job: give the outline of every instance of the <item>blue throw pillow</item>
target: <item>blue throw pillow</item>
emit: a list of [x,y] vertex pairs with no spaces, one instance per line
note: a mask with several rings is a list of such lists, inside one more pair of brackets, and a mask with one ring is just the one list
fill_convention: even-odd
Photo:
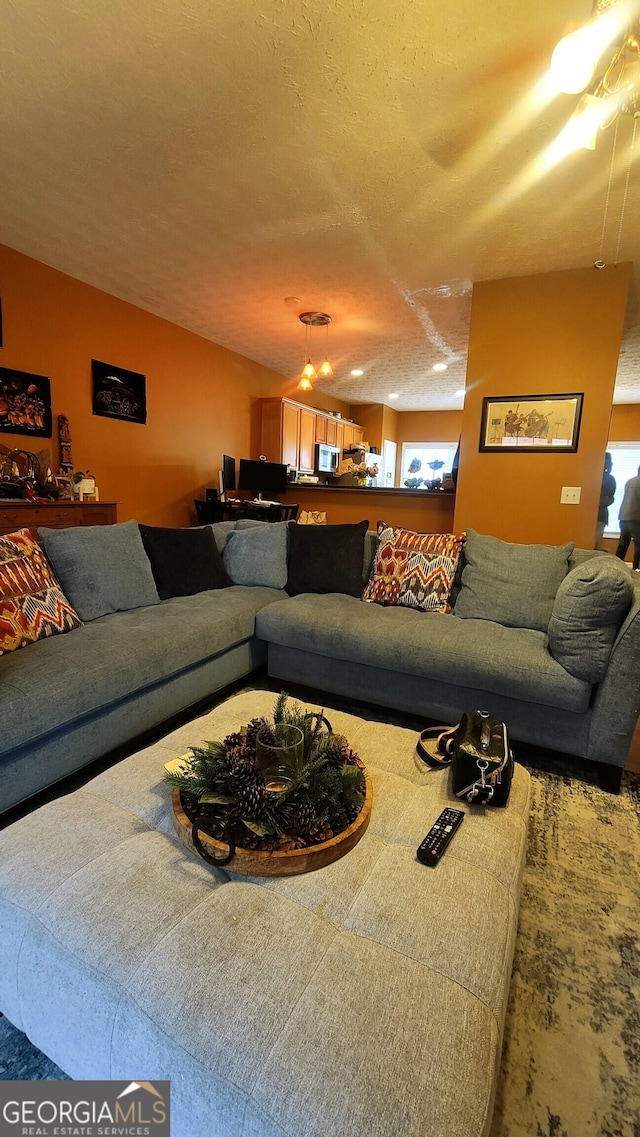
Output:
[[107,614],[160,603],[149,560],[144,549],[137,521],[132,520],[121,524],[60,529],[42,528],[38,530],[45,552],[66,595],[81,619],[86,622]]
[[223,554],[223,564],[234,585],[257,586],[265,586],[277,589],[283,589],[287,581],[287,544],[288,522],[277,523],[257,522],[253,526],[238,528],[229,535]]

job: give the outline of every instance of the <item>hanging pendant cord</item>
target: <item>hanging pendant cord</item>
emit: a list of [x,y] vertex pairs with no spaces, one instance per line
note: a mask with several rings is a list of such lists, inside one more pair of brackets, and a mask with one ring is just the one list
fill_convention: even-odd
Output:
[[602,226],[598,267],[604,264],[603,254],[605,233],[608,214],[610,201],[611,189],[617,144],[619,119],[616,118],[614,132],[610,165],[606,195],[605,206]]
[[634,115],[632,136],[629,151],[626,177],[623,198],[619,227],[615,258],[615,264],[618,264],[621,239],[626,206],[629,186],[631,168],[632,166],[635,140],[638,117],[637,111]]

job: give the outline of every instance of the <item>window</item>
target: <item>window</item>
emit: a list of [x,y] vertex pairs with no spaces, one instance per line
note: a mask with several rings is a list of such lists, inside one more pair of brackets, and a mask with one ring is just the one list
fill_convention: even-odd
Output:
[[401,488],[426,488],[426,483],[435,479],[441,479],[446,472],[450,474],[458,442],[411,442],[403,443],[402,448],[401,471],[400,484]]
[[613,504],[609,506],[609,520],[605,532],[605,536],[619,536],[619,525],[618,516],[627,480],[637,475],[640,464],[640,442],[619,443],[611,442],[607,446],[607,451],[611,454],[612,462],[612,474],[616,481],[616,494]]

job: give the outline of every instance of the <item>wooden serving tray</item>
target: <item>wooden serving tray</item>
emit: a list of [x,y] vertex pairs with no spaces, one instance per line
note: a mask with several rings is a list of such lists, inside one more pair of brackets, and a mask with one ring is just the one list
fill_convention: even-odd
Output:
[[[362,767],[366,782],[366,792],[363,806],[355,821],[339,834],[327,841],[314,846],[291,851],[264,852],[237,847],[233,858],[226,867],[230,872],[241,875],[263,877],[295,875],[316,870],[336,861],[350,851],[361,839],[369,824],[372,806],[372,783],[366,769]],[[174,827],[183,844],[192,852],[199,856],[191,838],[192,825],[182,807],[179,790],[174,786],[172,796]],[[222,857],[227,850],[227,846],[199,830],[199,841],[216,857]]]

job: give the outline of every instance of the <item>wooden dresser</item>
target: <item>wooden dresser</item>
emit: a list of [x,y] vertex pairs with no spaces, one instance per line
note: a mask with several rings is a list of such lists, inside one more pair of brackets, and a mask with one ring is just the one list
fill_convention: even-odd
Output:
[[37,527],[42,526],[53,528],[114,524],[117,520],[117,502],[77,502],[65,501],[41,503],[34,503],[23,500],[14,500],[0,499],[0,536],[27,527],[37,536]]

